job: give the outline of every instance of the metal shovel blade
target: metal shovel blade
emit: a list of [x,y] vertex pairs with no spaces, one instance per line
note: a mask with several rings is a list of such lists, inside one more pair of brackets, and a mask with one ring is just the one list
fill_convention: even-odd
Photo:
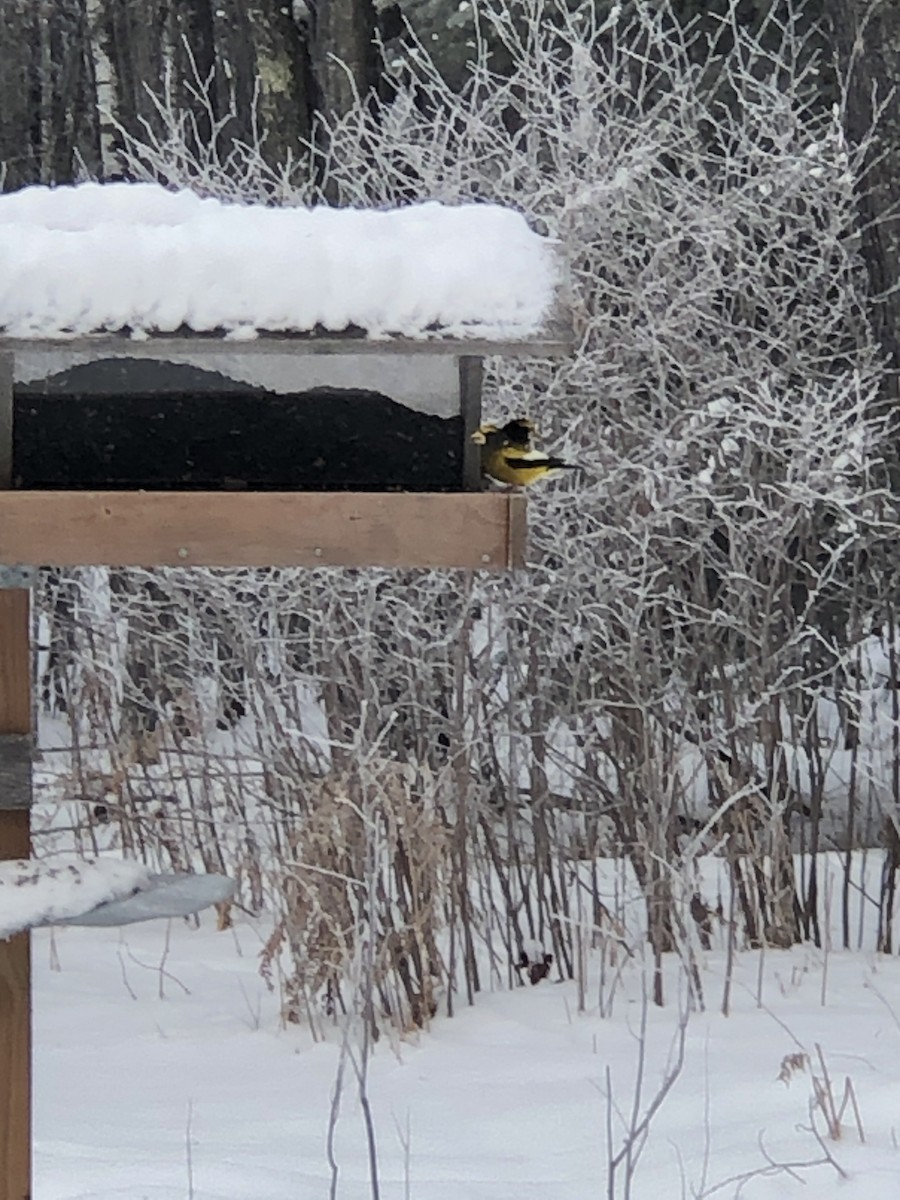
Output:
[[81,926],[117,926],[155,919],[181,917],[193,914],[213,904],[230,900],[235,892],[235,882],[224,876],[213,874],[159,874],[150,876],[149,886],[131,896],[104,903],[80,915],[56,920],[45,924]]

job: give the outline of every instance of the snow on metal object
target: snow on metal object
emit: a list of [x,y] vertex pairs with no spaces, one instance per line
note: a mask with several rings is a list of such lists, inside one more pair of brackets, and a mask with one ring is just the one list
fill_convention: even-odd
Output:
[[67,856],[52,856],[42,859],[19,859],[0,862],[0,940],[29,929],[58,924],[117,925],[153,919],[188,915],[212,904],[230,899],[234,892],[234,882],[220,875],[154,874],[138,861],[108,857],[84,859]]
[[214,904],[230,900],[235,892],[234,881],[219,875],[163,874],[150,876],[148,886],[134,895],[104,903],[82,914],[52,921],[57,925],[100,926],[117,926],[161,918],[172,918],[190,915]]

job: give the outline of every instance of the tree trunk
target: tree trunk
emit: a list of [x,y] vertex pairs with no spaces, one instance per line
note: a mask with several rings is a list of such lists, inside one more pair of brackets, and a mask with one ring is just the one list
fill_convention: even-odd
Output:
[[364,97],[378,85],[378,60],[375,43],[376,15],[373,0],[315,0],[310,4],[311,18],[311,61],[317,89],[317,108],[325,119],[343,116],[353,105],[358,97]]
[[296,160],[302,151],[302,143],[309,139],[312,127],[314,86],[308,42],[283,0],[259,0],[253,11],[253,18],[258,80],[260,85],[259,106],[260,127],[265,133],[266,158],[276,164]]
[[[843,115],[846,136],[853,145],[860,145],[871,135],[871,145],[858,195],[862,251],[869,280],[874,328],[893,373],[900,368],[900,216],[900,97],[897,92],[897,81],[900,76],[900,6],[888,3],[873,4],[868,0],[826,0],[825,6],[840,76],[846,82],[847,92]],[[892,373],[886,382],[885,400],[896,401],[898,396],[897,377]],[[871,133],[877,112],[877,128]]]
[[44,150],[44,177],[47,182],[64,183],[72,181],[84,170],[93,177],[100,173],[99,118],[88,19],[84,0],[55,0],[47,9],[47,44],[49,69],[47,138]]
[[[201,152],[211,144],[216,134],[215,125],[221,115],[222,106],[220,101],[223,81],[215,81],[217,72],[214,4],[209,0],[176,0],[169,13],[174,71],[178,84],[178,97],[181,105],[194,113],[197,133],[195,151]],[[199,97],[209,98],[207,106]]]
[[99,133],[93,65],[85,0],[0,0],[0,161],[3,165],[5,190],[13,190],[29,183],[70,183],[84,168],[91,176],[99,172]]
[[145,123],[156,126],[158,122],[150,91],[157,90],[161,81],[166,15],[162,0],[143,0],[139,6],[128,0],[103,0],[102,15],[102,37],[106,57],[110,64],[115,104],[114,116],[120,126],[139,142],[145,139]]
[[31,0],[0,0],[0,54],[4,63],[0,79],[0,160],[4,173],[3,184],[5,190],[14,190],[27,183],[37,182],[40,177],[40,149],[39,94],[34,93],[38,78],[40,48],[33,37],[32,7]]

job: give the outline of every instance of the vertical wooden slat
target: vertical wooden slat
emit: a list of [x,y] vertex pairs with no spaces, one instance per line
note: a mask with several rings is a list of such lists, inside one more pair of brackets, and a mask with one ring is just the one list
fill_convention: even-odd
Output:
[[[31,1195],[31,978],[30,935],[26,933],[0,943],[0,1200],[28,1200]],[[30,669],[30,598],[28,590],[5,590],[0,586],[0,755],[3,751],[3,735],[29,735],[32,731]],[[5,796],[0,795],[0,859],[30,857],[30,814],[19,788],[9,799],[17,808],[4,809]],[[0,354],[0,488],[7,489],[12,483],[12,356]],[[22,773],[14,770],[10,773],[19,778]]]
[[[27,1200],[31,1193],[31,1087],[30,934],[24,933],[0,944],[0,1200]],[[31,724],[29,632],[29,593],[25,590],[0,590],[0,734],[28,734]],[[0,796],[0,859],[25,858],[30,857],[30,814],[27,808],[3,809]]]
[[[13,588],[0,591],[0,734],[29,735],[32,731],[29,636],[30,606],[30,592],[26,589]],[[3,805],[3,797],[0,797],[0,810]]]
[[513,493],[508,496],[508,554],[507,567],[511,569],[520,569],[526,567],[527,549],[527,500],[525,494]]
[[12,435],[14,359],[12,354],[0,352],[0,489],[11,488],[12,478]]
[[464,356],[459,359],[460,403],[464,429],[463,468],[463,488],[467,491],[480,491],[482,487],[481,464],[481,448],[471,440],[471,436],[481,425],[481,402],[483,369],[481,357]]

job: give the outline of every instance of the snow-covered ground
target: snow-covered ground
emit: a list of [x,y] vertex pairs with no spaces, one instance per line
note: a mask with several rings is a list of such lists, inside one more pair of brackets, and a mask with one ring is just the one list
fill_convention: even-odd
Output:
[[[281,1028],[275,1000],[258,974],[257,958],[266,930],[246,923],[220,934],[207,913],[198,931],[181,922],[158,922],[116,930],[59,929],[34,933],[35,1011],[35,1200],[257,1200],[319,1200],[330,1195],[326,1135],[340,1048],[336,1032],[316,1044],[308,1027]],[[633,1200],[710,1195],[766,1200],[805,1195],[824,1200],[897,1200],[900,1182],[900,961],[865,953],[841,954],[802,949],[764,954],[749,952],[737,956],[730,1017],[720,1015],[724,960],[716,953],[705,962],[704,979],[708,1011],[689,1018],[684,1069],[650,1126],[648,1142],[634,1178]],[[611,1019],[600,1018],[595,988],[580,1015],[575,984],[553,982],[484,994],[452,1019],[439,1016],[428,1033],[400,1044],[383,1037],[375,1049],[369,1080],[382,1200],[590,1200],[606,1196],[606,1068],[619,1110],[631,1113],[642,1005],[639,967],[627,967]],[[821,1115],[816,1120],[833,1165],[803,1166],[826,1157],[810,1127],[811,1067],[778,1081],[785,1056],[807,1052],[816,1071],[819,1044],[838,1100],[849,1075],[861,1112],[864,1145],[848,1108],[840,1142],[828,1141]],[[349,1067],[334,1149],[342,1200],[370,1198],[366,1139],[352,1071]],[[652,1102],[679,1023],[675,989],[668,1008],[648,1011],[647,1062],[641,1108]],[[614,1116],[613,1142],[621,1142],[621,1122]],[[741,1185],[733,1177],[766,1169]]]

